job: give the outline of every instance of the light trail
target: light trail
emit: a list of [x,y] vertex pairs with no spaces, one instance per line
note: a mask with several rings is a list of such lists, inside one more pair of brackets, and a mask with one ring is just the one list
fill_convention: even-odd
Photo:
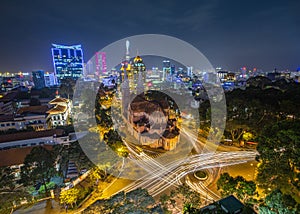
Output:
[[[155,196],[166,190],[170,185],[176,185],[181,178],[194,171],[197,170],[209,169],[231,165],[243,163],[253,160],[257,154],[256,152],[242,151],[238,152],[223,152],[211,153],[199,154],[187,157],[183,160],[185,161],[179,160],[174,161],[168,164],[163,168],[157,168],[144,176],[140,179],[135,181],[121,190],[122,191],[128,192],[138,188],[146,188],[151,195]],[[199,192],[203,192],[204,186],[194,187]],[[211,198],[217,199],[215,194]],[[149,164],[147,162],[147,167]]]
[[[202,153],[185,157],[181,157],[176,160],[169,161],[162,163],[156,160],[153,157],[146,154],[147,150],[143,150],[138,146],[129,142],[130,138],[126,137],[123,141],[129,151],[129,156],[128,160],[146,172],[146,173],[133,182],[117,192],[116,194],[121,191],[129,192],[138,188],[142,188],[147,189],[152,196],[157,196],[171,186],[177,186],[178,184],[182,184],[182,178],[186,177],[185,182],[190,188],[200,193],[201,197],[206,199],[209,202],[214,201],[219,199],[219,196],[207,187],[217,176],[220,173],[213,169],[219,168],[225,166],[233,165],[243,163],[254,160],[257,154],[255,151],[236,151],[232,151],[227,148],[212,142],[208,142],[204,137],[198,136],[197,130],[193,131],[185,128],[186,127],[183,123],[180,131],[181,135],[187,140],[183,143],[191,143],[198,153]],[[187,174],[200,170],[206,170],[210,171],[208,179],[204,182],[192,182]],[[225,151],[217,151],[217,149]]]

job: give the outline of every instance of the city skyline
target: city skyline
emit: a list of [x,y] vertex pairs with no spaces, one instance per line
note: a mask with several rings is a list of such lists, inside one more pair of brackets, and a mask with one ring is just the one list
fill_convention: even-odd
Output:
[[0,41],[2,47],[0,51],[0,72],[29,72],[33,70],[41,69],[52,72],[53,70],[50,48],[52,43],[67,44],[65,45],[81,44],[85,53],[85,63],[89,60],[96,52],[112,42],[132,35],[152,33],[171,35],[190,43],[200,50],[211,62],[215,67],[220,66],[234,71],[243,66],[260,68],[264,70],[283,69],[295,70],[300,66],[298,56],[300,47],[297,43],[299,32],[299,17],[297,13],[297,1],[282,2],[278,1],[269,2],[245,1],[240,4],[236,1],[192,1],[188,4],[182,5],[179,1],[149,2],[135,2],[135,1],[104,3],[94,1],[87,3],[76,1],[71,4],[62,1],[59,6],[54,2],[46,2],[42,4],[38,2],[25,2],[20,1],[16,7],[15,2],[5,2],[1,8],[1,18],[0,25],[3,30]]

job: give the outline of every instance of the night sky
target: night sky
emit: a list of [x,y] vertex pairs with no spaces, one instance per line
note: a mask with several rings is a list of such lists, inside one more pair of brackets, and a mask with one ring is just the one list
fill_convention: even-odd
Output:
[[236,1],[228,0],[209,0],[205,1],[197,0],[153,0],[149,1],[137,0],[112,1],[94,0],[81,1],[75,0],[70,1],[58,0],[47,1],[37,0],[2,0],[0,6],[0,24],[1,28],[0,45],[0,72],[16,72],[20,71],[27,72],[37,69],[42,69],[46,71],[53,71],[50,48],[52,43],[71,45],[76,44],[83,44],[85,62],[97,51],[115,41],[130,36],[149,33],[170,35],[186,41],[198,48],[210,61],[215,67],[220,66],[234,71],[243,66],[260,68],[265,70],[282,69],[290,69],[294,70],[300,67],[300,0],[274,0],[270,1],[240,0]]

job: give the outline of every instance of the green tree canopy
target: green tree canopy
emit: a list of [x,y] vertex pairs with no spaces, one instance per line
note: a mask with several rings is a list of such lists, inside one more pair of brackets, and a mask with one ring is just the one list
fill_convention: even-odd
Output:
[[55,172],[54,166],[55,160],[55,158],[52,152],[48,150],[41,146],[37,147],[33,147],[33,148],[30,153],[26,156],[24,163],[24,165],[21,169],[21,181],[25,186],[29,185],[33,185],[39,182],[39,183],[43,184],[45,188],[45,192],[48,193],[48,190],[46,184],[54,174]]
[[13,190],[15,186],[14,180],[14,176],[12,171],[10,167],[0,167],[0,189],[6,189]]
[[284,194],[279,190],[278,189],[273,191],[265,198],[265,202],[259,206],[259,213],[264,214],[295,214],[300,212],[297,208],[299,208],[299,204],[297,204],[295,200],[289,195]]
[[61,192],[59,199],[60,197],[60,203],[70,205],[73,207],[77,202],[80,197],[80,191],[76,188],[73,188],[69,189],[65,191]]
[[[170,212],[172,212],[168,210],[173,207],[176,207],[180,209],[185,213],[194,213],[191,211],[196,211],[201,205],[201,198],[199,193],[191,189],[190,188],[187,184],[181,184],[183,185],[179,185],[176,189],[172,190],[169,194],[164,194],[160,196],[160,201],[164,210],[166,213]],[[178,201],[182,201],[182,204],[177,204]]]
[[113,196],[109,199],[105,200],[100,200],[96,202],[83,212],[86,213],[99,213],[103,214],[114,213],[122,213],[126,214],[133,213],[141,214],[145,213],[162,214],[163,212],[160,206],[156,204],[152,196],[148,194],[147,190],[140,188],[127,193],[121,192]]
[[256,186],[255,182],[246,180],[241,176],[233,177],[231,176],[227,173],[222,173],[220,177],[217,182],[217,187],[219,191],[220,189],[222,196],[224,196],[235,195],[236,197],[244,202],[248,202],[253,196],[257,194],[256,190]]
[[271,188],[271,189],[282,188],[290,187],[291,189],[296,188],[300,191],[300,186],[298,181],[300,168],[300,120],[294,120],[292,121],[285,121],[274,124],[269,126],[265,128],[261,134],[258,139],[259,144],[257,148],[259,154],[259,158],[261,162],[260,166],[259,166],[257,179],[260,184],[266,189]]

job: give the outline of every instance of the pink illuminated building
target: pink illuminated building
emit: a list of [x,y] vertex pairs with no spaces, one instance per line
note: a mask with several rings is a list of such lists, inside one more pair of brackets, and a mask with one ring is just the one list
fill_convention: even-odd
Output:
[[95,57],[96,72],[96,76],[100,77],[98,76],[101,74],[105,74],[107,72],[106,57],[106,53],[104,52],[96,52]]

